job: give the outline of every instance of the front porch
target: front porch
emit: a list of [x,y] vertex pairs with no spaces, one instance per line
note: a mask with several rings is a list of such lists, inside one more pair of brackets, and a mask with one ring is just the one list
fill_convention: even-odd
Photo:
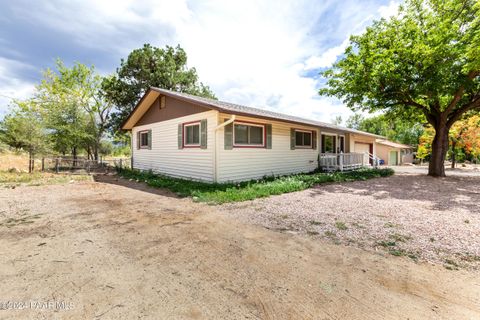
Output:
[[362,168],[366,166],[370,166],[372,163],[376,166],[377,162],[374,156],[367,153],[354,153],[319,153],[319,168],[324,171],[330,172],[335,171],[346,171],[357,170]]

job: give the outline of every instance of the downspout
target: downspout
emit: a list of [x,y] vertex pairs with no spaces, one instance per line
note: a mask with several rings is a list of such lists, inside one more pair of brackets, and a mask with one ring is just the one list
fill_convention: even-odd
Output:
[[130,142],[131,154],[130,165],[130,169],[133,170],[134,168],[133,169],[134,164],[133,143],[133,127],[131,131],[130,129]]
[[217,182],[218,166],[218,156],[217,147],[218,149],[217,140],[217,130],[226,126],[234,122],[236,117],[235,115],[231,115],[231,118],[228,120],[215,127],[214,132],[214,162],[213,171],[214,169],[213,176],[215,184]]

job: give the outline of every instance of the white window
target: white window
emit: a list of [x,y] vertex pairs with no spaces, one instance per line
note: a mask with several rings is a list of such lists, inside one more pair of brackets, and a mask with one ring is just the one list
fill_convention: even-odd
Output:
[[295,147],[298,148],[312,148],[312,131],[296,130],[295,131]]
[[185,147],[200,147],[200,122],[195,122],[193,123],[187,123],[183,125],[184,148]]
[[234,146],[241,147],[265,147],[265,125],[246,123],[234,123]]
[[143,131],[139,132],[139,144],[140,148],[149,148],[150,143],[149,142],[149,131],[147,130],[148,131]]

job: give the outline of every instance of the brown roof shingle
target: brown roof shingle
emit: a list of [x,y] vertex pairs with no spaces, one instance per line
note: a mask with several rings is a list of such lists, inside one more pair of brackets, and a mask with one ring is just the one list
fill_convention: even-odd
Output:
[[351,133],[355,133],[380,138],[385,138],[381,136],[353,129],[343,127],[327,123],[279,113],[263,109],[249,107],[241,105],[193,95],[154,87],[150,89],[165,95],[194,103],[200,104],[222,112],[244,115],[248,116],[265,118],[282,121],[291,122],[325,128],[330,129],[343,131]]

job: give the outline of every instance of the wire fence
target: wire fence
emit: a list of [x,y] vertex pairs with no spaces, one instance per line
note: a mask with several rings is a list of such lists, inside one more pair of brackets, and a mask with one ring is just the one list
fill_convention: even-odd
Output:
[[41,160],[41,171],[49,171],[57,173],[63,172],[76,173],[97,173],[113,171],[118,168],[131,168],[131,158],[110,158],[106,159],[101,157],[97,160],[93,160],[85,158],[59,157],[43,157]]

